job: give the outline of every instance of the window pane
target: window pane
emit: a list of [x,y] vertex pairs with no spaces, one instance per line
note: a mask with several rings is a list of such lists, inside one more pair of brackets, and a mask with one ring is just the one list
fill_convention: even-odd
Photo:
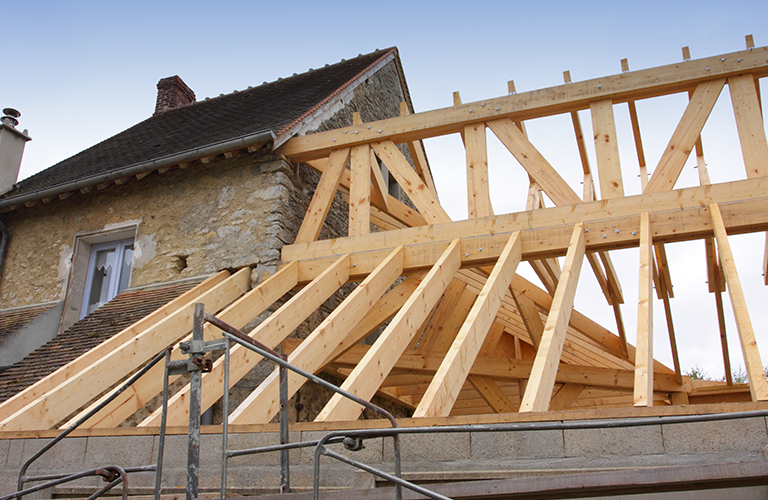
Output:
[[122,292],[127,287],[129,282],[132,258],[133,251],[133,247],[132,243],[128,244],[124,247],[123,257],[121,265],[121,272],[119,286],[117,292],[118,294]]
[[88,304],[87,313],[90,313],[109,300],[109,287],[115,271],[115,249],[106,249],[97,252],[95,257],[92,263],[93,267],[91,270],[92,274]]

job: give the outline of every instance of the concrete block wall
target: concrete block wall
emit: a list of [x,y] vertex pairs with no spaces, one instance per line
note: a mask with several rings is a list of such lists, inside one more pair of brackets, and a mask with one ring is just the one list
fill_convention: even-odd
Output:
[[[701,423],[667,424],[611,429],[522,431],[513,433],[485,432],[403,435],[400,443],[404,477],[419,481],[429,480],[453,481],[471,478],[501,478],[634,468],[764,460],[763,451],[768,445],[768,423],[763,417]],[[97,437],[66,438],[29,470],[31,474],[78,471],[105,465],[135,466],[155,463],[158,444],[158,436],[127,436]],[[229,463],[228,486],[232,492],[254,493],[276,489],[279,483],[279,453],[232,458]],[[42,439],[0,439],[0,495],[11,493],[21,464],[47,441]],[[186,475],[187,435],[170,435],[166,440],[163,485],[169,488],[184,488]],[[371,476],[325,457],[321,461],[321,487],[328,488],[372,487],[375,482]],[[200,488],[216,490],[220,485],[221,434],[203,434],[201,441]],[[392,438],[377,438],[365,440],[365,449],[359,452],[346,451],[341,445],[333,445],[333,450],[386,471],[393,472]],[[312,486],[314,447],[291,452],[291,482],[295,489],[306,489]],[[241,449],[278,444],[277,433],[232,433],[230,437],[229,449]],[[155,475],[144,473],[130,477],[133,488],[153,488]],[[291,442],[320,439],[324,431],[292,431]],[[765,488],[752,488],[738,498],[768,498]],[[98,480],[91,478],[75,483],[80,486],[97,486]]]

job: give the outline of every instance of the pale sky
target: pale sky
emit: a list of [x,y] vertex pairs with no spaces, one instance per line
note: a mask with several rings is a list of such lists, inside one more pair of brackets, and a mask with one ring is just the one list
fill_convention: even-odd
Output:
[[[592,4],[581,2],[311,2],[157,2],[135,1],[125,5],[109,2],[3,2],[1,9],[4,28],[3,75],[0,79],[0,108],[13,107],[22,112],[20,128],[27,128],[32,139],[25,150],[21,179],[50,166],[149,117],[154,109],[157,80],[178,73],[200,99],[238,90],[392,45],[398,46],[416,112],[451,106],[453,91],[460,91],[464,103],[507,94],[507,80],[514,79],[519,92],[562,84],[562,72],[569,69],[574,82],[621,72],[620,60],[627,57],[632,71],[681,61],[681,47],[689,45],[693,59],[743,50],[745,34],[753,34],[756,46],[768,46],[768,2],[657,1]],[[671,300],[683,368],[695,365],[718,377],[723,371],[713,296],[706,291],[703,242],[668,246],[675,298]],[[427,141],[427,152],[442,202],[454,220],[467,217],[464,154],[458,135]],[[764,236],[731,238],[763,359],[768,362],[768,288],[760,284]],[[744,177],[740,154],[734,154],[735,124],[726,88],[704,132],[704,147],[713,183]],[[568,117],[539,120],[528,124],[530,139],[580,194],[580,169]],[[492,201],[497,214],[524,209],[527,180],[523,170],[488,133]],[[684,96],[638,103],[647,163],[652,170],[686,105]],[[622,309],[630,340],[635,341],[638,251],[612,251],[626,297]],[[585,262],[576,306],[615,333],[614,318]],[[625,105],[615,107],[626,193],[638,194],[637,163]],[[662,302],[655,302],[656,357],[671,366]],[[733,366],[743,364],[734,322],[729,320],[729,345]],[[677,187],[697,185],[696,171],[689,162]],[[587,113],[581,117],[588,137],[591,123]]]

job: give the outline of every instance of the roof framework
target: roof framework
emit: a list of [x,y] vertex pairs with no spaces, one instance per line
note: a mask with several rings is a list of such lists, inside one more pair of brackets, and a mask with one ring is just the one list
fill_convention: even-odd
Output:
[[[293,160],[304,162],[323,173],[295,242],[283,248],[281,271],[247,292],[249,270],[220,274],[0,406],[0,431],[50,429],[96,398],[105,384],[117,383],[161,349],[189,337],[193,302],[203,302],[223,320],[240,328],[294,288],[295,295],[249,334],[268,346],[282,345],[290,362],[309,372],[326,371],[344,379],[343,388],[367,400],[378,394],[412,410],[415,418],[489,413],[538,412],[576,408],[643,407],[717,401],[768,401],[768,385],[728,236],[768,231],[768,153],[758,83],[768,72],[768,48],[753,48],[749,37],[745,51],[632,72],[602,78],[564,85],[465,104],[456,95],[454,107],[413,114],[404,108],[400,117],[365,124],[356,116],[351,127],[289,139],[277,150]],[[665,244],[691,240],[705,240],[709,291],[715,296],[723,342],[723,362],[729,375],[730,363],[724,331],[722,294],[727,290],[733,307],[749,384],[695,382],[681,374],[678,351],[688,347],[677,343],[671,313],[672,289]],[[460,133],[466,152],[469,219],[453,222],[440,202],[419,140]],[[730,93],[745,169],[727,182],[711,184],[700,135],[720,94]],[[527,138],[525,120],[561,114],[572,119],[583,173],[583,190],[579,195]],[[495,215],[490,196],[486,139],[489,133],[497,137],[525,170],[530,180],[525,212]],[[687,94],[688,104],[655,168],[646,165],[635,102],[676,93]],[[159,377],[145,377],[84,425],[88,427],[115,427],[160,392]],[[626,195],[619,160],[614,112],[614,105],[628,106],[640,171],[642,194]],[[588,265],[616,317],[615,334],[572,308],[582,266]],[[268,423],[278,411],[277,371],[268,377],[229,417],[232,424]],[[639,247],[637,304],[627,304],[610,255],[612,250]],[[304,341],[287,336],[345,283],[360,283]],[[348,237],[316,241],[337,190],[350,202]],[[334,396],[316,419],[332,422],[358,419],[363,408]],[[223,361],[203,376],[203,409],[210,407],[222,395]],[[229,384],[237,383],[260,359],[256,355],[235,345]],[[188,408],[185,388],[170,400],[168,425],[186,425]],[[700,186],[674,190],[685,163],[695,150]],[[388,194],[378,164],[383,163],[409,197],[416,211]],[[597,164],[590,166],[578,111],[590,110]],[[654,359],[654,335],[670,335],[673,367]],[[653,325],[653,290],[665,309],[667,325]],[[541,288],[516,273],[522,265],[531,265],[545,287]],[[624,325],[620,305],[637,309],[637,325]],[[360,342],[379,328],[383,330],[372,346]],[[304,380],[289,378],[289,394],[297,392]],[[637,346],[627,342],[626,329],[636,327]],[[158,426],[158,411],[139,425]],[[205,340],[217,337],[215,327],[207,325]],[[401,146],[409,149],[415,165],[408,163]],[[768,252],[762,270],[768,285]],[[543,194],[556,205],[546,208]]]

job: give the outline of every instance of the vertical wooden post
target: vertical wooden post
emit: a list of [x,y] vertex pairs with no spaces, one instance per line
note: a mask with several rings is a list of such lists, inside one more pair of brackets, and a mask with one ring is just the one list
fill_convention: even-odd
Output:
[[641,216],[640,231],[640,256],[637,331],[637,345],[635,357],[634,406],[653,406],[653,316],[652,305],[653,297],[652,293],[653,269],[652,237],[649,214],[644,212]]

